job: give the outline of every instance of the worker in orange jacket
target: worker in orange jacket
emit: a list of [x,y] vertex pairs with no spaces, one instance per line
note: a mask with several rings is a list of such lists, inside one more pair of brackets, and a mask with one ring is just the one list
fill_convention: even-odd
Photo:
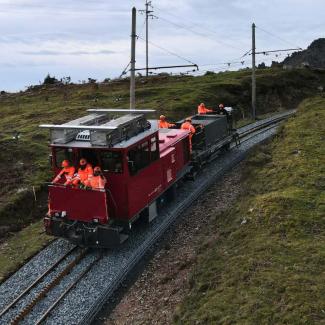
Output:
[[212,109],[208,109],[205,105],[206,104],[202,103],[198,106],[198,114],[202,115],[208,113],[213,112],[213,110]]
[[100,167],[98,166],[97,165],[94,169],[94,173],[92,177],[87,181],[86,180],[86,185],[87,187],[91,187],[93,189],[104,189],[107,181],[102,172]]
[[82,158],[81,158],[79,162],[80,166],[78,170],[77,174],[74,178],[72,183],[73,183],[74,186],[78,186],[79,182],[81,185],[85,185],[85,184],[93,175],[93,170],[92,165],[88,163],[86,159]]
[[158,127],[161,128],[169,128],[175,126],[175,124],[169,123],[167,121],[165,116],[164,115],[160,115],[160,118],[158,122]]
[[58,175],[56,176],[52,182],[53,183],[59,183],[59,182],[63,175],[65,178],[64,186],[65,185],[70,185],[72,182],[73,177],[75,172],[75,168],[72,166],[70,164],[69,160],[63,160],[61,165],[62,169]]
[[187,117],[185,120],[185,122],[181,125],[181,129],[190,131],[189,140],[190,148],[190,152],[192,152],[192,138],[196,131],[193,125],[192,126],[192,121],[191,117]]

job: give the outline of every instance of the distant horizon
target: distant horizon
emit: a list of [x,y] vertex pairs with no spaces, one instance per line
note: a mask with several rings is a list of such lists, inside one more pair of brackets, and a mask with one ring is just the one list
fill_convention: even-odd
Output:
[[[24,86],[23,89],[14,90],[10,91],[11,90],[5,90],[1,89],[0,91],[4,91],[4,92],[12,94],[26,91],[30,87],[38,86],[42,86],[46,84],[44,84],[44,79],[49,75],[53,78],[57,79],[59,83],[63,82],[62,78],[63,79],[70,76],[65,76],[59,77],[54,75],[48,74],[46,74],[41,82],[41,80],[40,79],[38,83],[29,85],[28,86]],[[126,76],[122,78],[118,78],[120,77],[118,76],[114,78],[107,77],[103,79],[96,79],[91,77],[87,77],[86,79],[75,81],[71,80],[68,84],[73,85],[78,85],[87,84],[91,83],[87,80],[90,79],[95,79],[97,84],[98,83],[104,83],[106,78],[112,80],[110,81],[127,79],[130,76]],[[237,72],[242,70],[251,69],[250,65],[245,67],[232,70],[227,69],[218,71],[213,71],[207,70],[198,74],[189,73],[187,74],[183,74],[185,76],[191,76],[195,77],[202,76],[208,72],[212,72],[216,74],[220,73],[233,72]],[[159,74],[167,73],[171,76],[178,76],[182,75],[182,71],[177,73],[173,72],[164,71],[162,72],[153,74],[151,75],[150,73],[149,77],[159,76]],[[267,68],[271,68],[271,63],[270,65],[266,65]],[[146,77],[144,72],[141,77]],[[141,76],[136,75],[136,79],[137,78]],[[52,84],[47,84],[50,85]]]
[[[42,82],[48,73],[58,79],[70,76],[73,83],[90,78],[101,80],[108,78],[115,79],[120,75],[130,60],[130,40],[131,8],[144,9],[145,0],[128,0],[121,3],[107,0],[51,0],[51,3],[37,0],[0,0],[0,24],[2,32],[0,39],[1,52],[0,63],[0,90],[8,92],[20,92],[32,85],[37,85]],[[323,31],[325,26],[323,14],[325,10],[325,3],[320,0],[284,0],[264,1],[252,0],[245,2],[230,0],[225,3],[203,0],[199,3],[193,0],[152,0],[154,19],[149,19],[149,61],[151,66],[196,63],[203,72],[207,70],[215,71],[234,70],[251,66],[251,57],[245,54],[251,47],[251,23],[256,22],[256,42],[257,50],[263,50],[306,47],[314,40],[325,36]],[[145,39],[144,16],[137,12],[137,67],[145,67]],[[287,53],[265,55],[258,56],[256,64],[263,62],[268,65],[273,61],[283,61]],[[186,69],[159,71],[171,73],[186,72]]]

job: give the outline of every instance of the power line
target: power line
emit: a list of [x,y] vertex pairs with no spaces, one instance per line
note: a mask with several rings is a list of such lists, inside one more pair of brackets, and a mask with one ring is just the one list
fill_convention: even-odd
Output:
[[[214,42],[216,42],[226,46],[231,47],[238,50],[242,51],[243,50],[236,47],[233,47],[233,46],[226,43],[218,40],[212,39],[201,33],[195,31],[183,25],[176,23],[173,22],[160,16],[159,16],[156,18],[164,20],[175,26],[179,28],[184,29],[200,36],[208,39]],[[232,61],[239,60],[246,55],[246,53],[250,52],[251,50],[245,53],[245,54],[238,58],[233,59]],[[229,62],[225,63],[228,64]]]
[[255,27],[257,28],[265,33],[270,35],[271,36],[280,40],[283,42],[284,42],[292,46],[292,45],[296,47],[301,50],[303,49],[299,46],[297,46],[297,45],[290,42],[272,33],[258,26]]
[[143,29],[146,24],[146,20],[145,18],[141,26],[138,34],[141,35],[143,31]]
[[245,54],[240,57],[241,58],[246,57],[244,56],[250,55],[250,54],[252,51],[252,49],[251,49],[249,50],[245,53]]
[[[170,51],[165,48],[162,47],[150,41],[148,41],[148,43],[155,47],[160,49],[171,55],[179,58],[193,65],[197,65],[196,64],[184,57],[176,53]],[[145,41],[145,39],[142,39],[144,38],[138,36],[138,40],[139,39],[143,41]]]
[[220,66],[225,65],[230,66],[234,64],[239,64],[244,65],[245,61],[231,61],[229,62],[222,62],[211,64],[200,64],[200,67],[209,66]]
[[[186,26],[184,25],[180,25],[184,27],[181,27],[195,33],[199,33],[192,29],[192,27],[197,27],[210,33],[212,33],[218,36],[218,37],[221,36],[212,29],[202,25],[200,22],[200,24],[191,22],[191,27]],[[167,11],[162,9],[155,6],[155,9],[159,9],[157,10],[160,11],[176,18],[179,20],[185,21],[184,20],[184,18],[176,15]],[[231,47],[235,49],[240,50],[240,49],[230,44],[220,41],[213,39],[213,41],[218,42],[223,45]],[[208,38],[206,35],[199,34],[202,36]],[[188,22],[190,21],[188,20],[187,20]],[[169,22],[172,23],[174,22]]]
[[128,70],[129,65],[130,67],[131,62],[129,62],[119,77],[119,79],[123,77],[122,76],[126,74]]
[[[300,48],[292,48],[294,49],[290,48],[292,49],[283,49],[273,50],[269,50],[257,52],[254,53],[257,54],[262,54],[266,55],[270,53],[281,52],[286,52],[290,51],[303,50]],[[251,55],[250,53],[249,55]]]
[[230,47],[234,49],[242,51],[242,49],[240,49],[234,46],[219,40],[214,39],[202,33],[196,31],[184,25],[179,24],[169,20],[161,16],[158,16],[158,18],[167,22],[179,28],[195,34],[199,36],[210,40],[211,41],[218,43],[225,46]]

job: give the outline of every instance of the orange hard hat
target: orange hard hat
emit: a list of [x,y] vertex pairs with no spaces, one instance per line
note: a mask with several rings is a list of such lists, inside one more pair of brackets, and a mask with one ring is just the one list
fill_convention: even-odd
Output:
[[221,102],[221,104],[219,104],[219,108],[224,108],[224,106]]
[[164,120],[166,117],[164,115],[160,115],[160,120]]
[[94,168],[94,172],[100,172],[101,170],[102,169],[98,166],[97,166]]
[[63,160],[61,164],[62,169],[63,168],[68,167],[70,166],[70,162],[67,160]]
[[81,166],[88,164],[87,163],[86,159],[82,158],[81,158],[79,162]]

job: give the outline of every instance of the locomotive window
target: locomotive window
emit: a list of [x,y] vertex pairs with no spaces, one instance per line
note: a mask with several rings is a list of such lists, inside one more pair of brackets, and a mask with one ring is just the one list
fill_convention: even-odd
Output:
[[131,175],[135,175],[138,171],[146,167],[150,164],[150,153],[149,151],[148,142],[145,142],[128,151],[128,159],[129,171]]
[[99,154],[101,162],[101,166],[104,171],[107,171],[117,173],[123,173],[122,154],[120,151],[100,151]]
[[61,164],[63,160],[69,160],[70,164],[74,165],[74,159],[73,150],[70,148],[56,148],[55,151],[55,160],[56,166],[57,168],[61,168]]
[[98,165],[99,164],[97,156],[97,150],[89,149],[80,149],[79,152],[79,159],[84,158],[86,159],[88,163],[89,163],[94,167]]
[[151,147],[150,160],[153,161],[157,160],[159,155],[158,148],[158,144],[157,137],[152,137],[150,141],[151,143]]

